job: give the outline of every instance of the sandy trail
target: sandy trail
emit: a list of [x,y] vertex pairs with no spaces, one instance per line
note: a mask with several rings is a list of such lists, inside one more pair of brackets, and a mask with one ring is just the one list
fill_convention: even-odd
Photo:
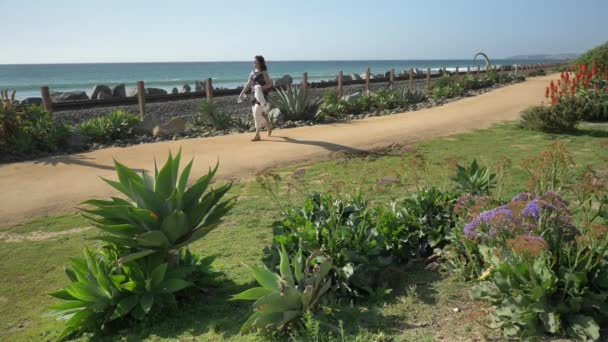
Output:
[[311,160],[324,159],[339,151],[365,150],[488,127],[495,123],[517,119],[520,111],[528,106],[541,103],[550,75],[502,88],[477,96],[467,98],[441,106],[418,111],[354,121],[351,123],[305,127],[275,131],[272,138],[263,137],[263,141],[255,143],[249,142],[250,134],[242,134],[147,144],[121,148],[112,148],[67,156],[51,157],[33,161],[10,164],[0,166],[0,226],[7,226],[41,216],[73,212],[80,202],[92,197],[106,197],[116,193],[98,177],[114,178],[112,162],[114,158],[133,168],[150,170],[153,166],[153,157],[163,162],[169,150],[176,151],[181,147],[184,159],[196,158],[191,177],[201,176],[207,170],[207,166],[219,159],[221,163],[218,174],[221,178],[246,177],[267,168]]

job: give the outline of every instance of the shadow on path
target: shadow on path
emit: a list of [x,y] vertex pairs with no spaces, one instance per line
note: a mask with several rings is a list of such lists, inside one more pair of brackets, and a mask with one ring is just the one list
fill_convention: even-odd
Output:
[[[34,164],[40,164],[56,166],[61,164],[70,165],[76,165],[86,167],[94,168],[104,170],[113,170],[115,169],[113,165],[108,165],[98,164],[90,160],[94,158],[90,158],[79,155],[71,155],[67,156],[60,156],[50,157],[39,160],[34,161]],[[140,173],[142,170],[138,169],[133,170]]]

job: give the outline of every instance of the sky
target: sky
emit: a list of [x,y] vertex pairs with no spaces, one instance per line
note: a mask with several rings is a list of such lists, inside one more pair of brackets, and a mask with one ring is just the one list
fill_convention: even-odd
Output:
[[269,60],[469,59],[477,52],[484,51],[493,59],[522,54],[580,53],[608,40],[608,0],[460,0],[366,0],[258,0],[178,0],[102,0],[0,0],[0,30],[2,37],[0,48],[0,64],[116,62],[209,61],[249,61],[254,54],[262,54]]

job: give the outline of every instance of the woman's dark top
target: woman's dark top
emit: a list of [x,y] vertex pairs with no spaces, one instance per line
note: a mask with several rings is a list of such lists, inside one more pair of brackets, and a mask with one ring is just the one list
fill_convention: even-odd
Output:
[[[252,87],[251,91],[253,95],[253,87],[257,85],[259,85],[263,88],[266,83],[264,77],[264,72],[266,71],[253,71],[250,75],[250,79],[252,83]],[[268,100],[268,95],[269,91],[265,89],[263,89],[264,98]],[[251,101],[252,105],[259,104],[261,104],[255,99],[255,95]]]

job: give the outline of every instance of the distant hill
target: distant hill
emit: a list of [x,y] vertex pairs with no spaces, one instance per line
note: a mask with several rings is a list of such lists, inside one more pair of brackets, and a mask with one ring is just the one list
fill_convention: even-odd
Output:
[[532,59],[539,60],[537,59],[556,60],[569,60],[576,59],[581,54],[571,53],[565,53],[561,54],[546,54],[524,55],[519,55],[507,57],[506,59]]

